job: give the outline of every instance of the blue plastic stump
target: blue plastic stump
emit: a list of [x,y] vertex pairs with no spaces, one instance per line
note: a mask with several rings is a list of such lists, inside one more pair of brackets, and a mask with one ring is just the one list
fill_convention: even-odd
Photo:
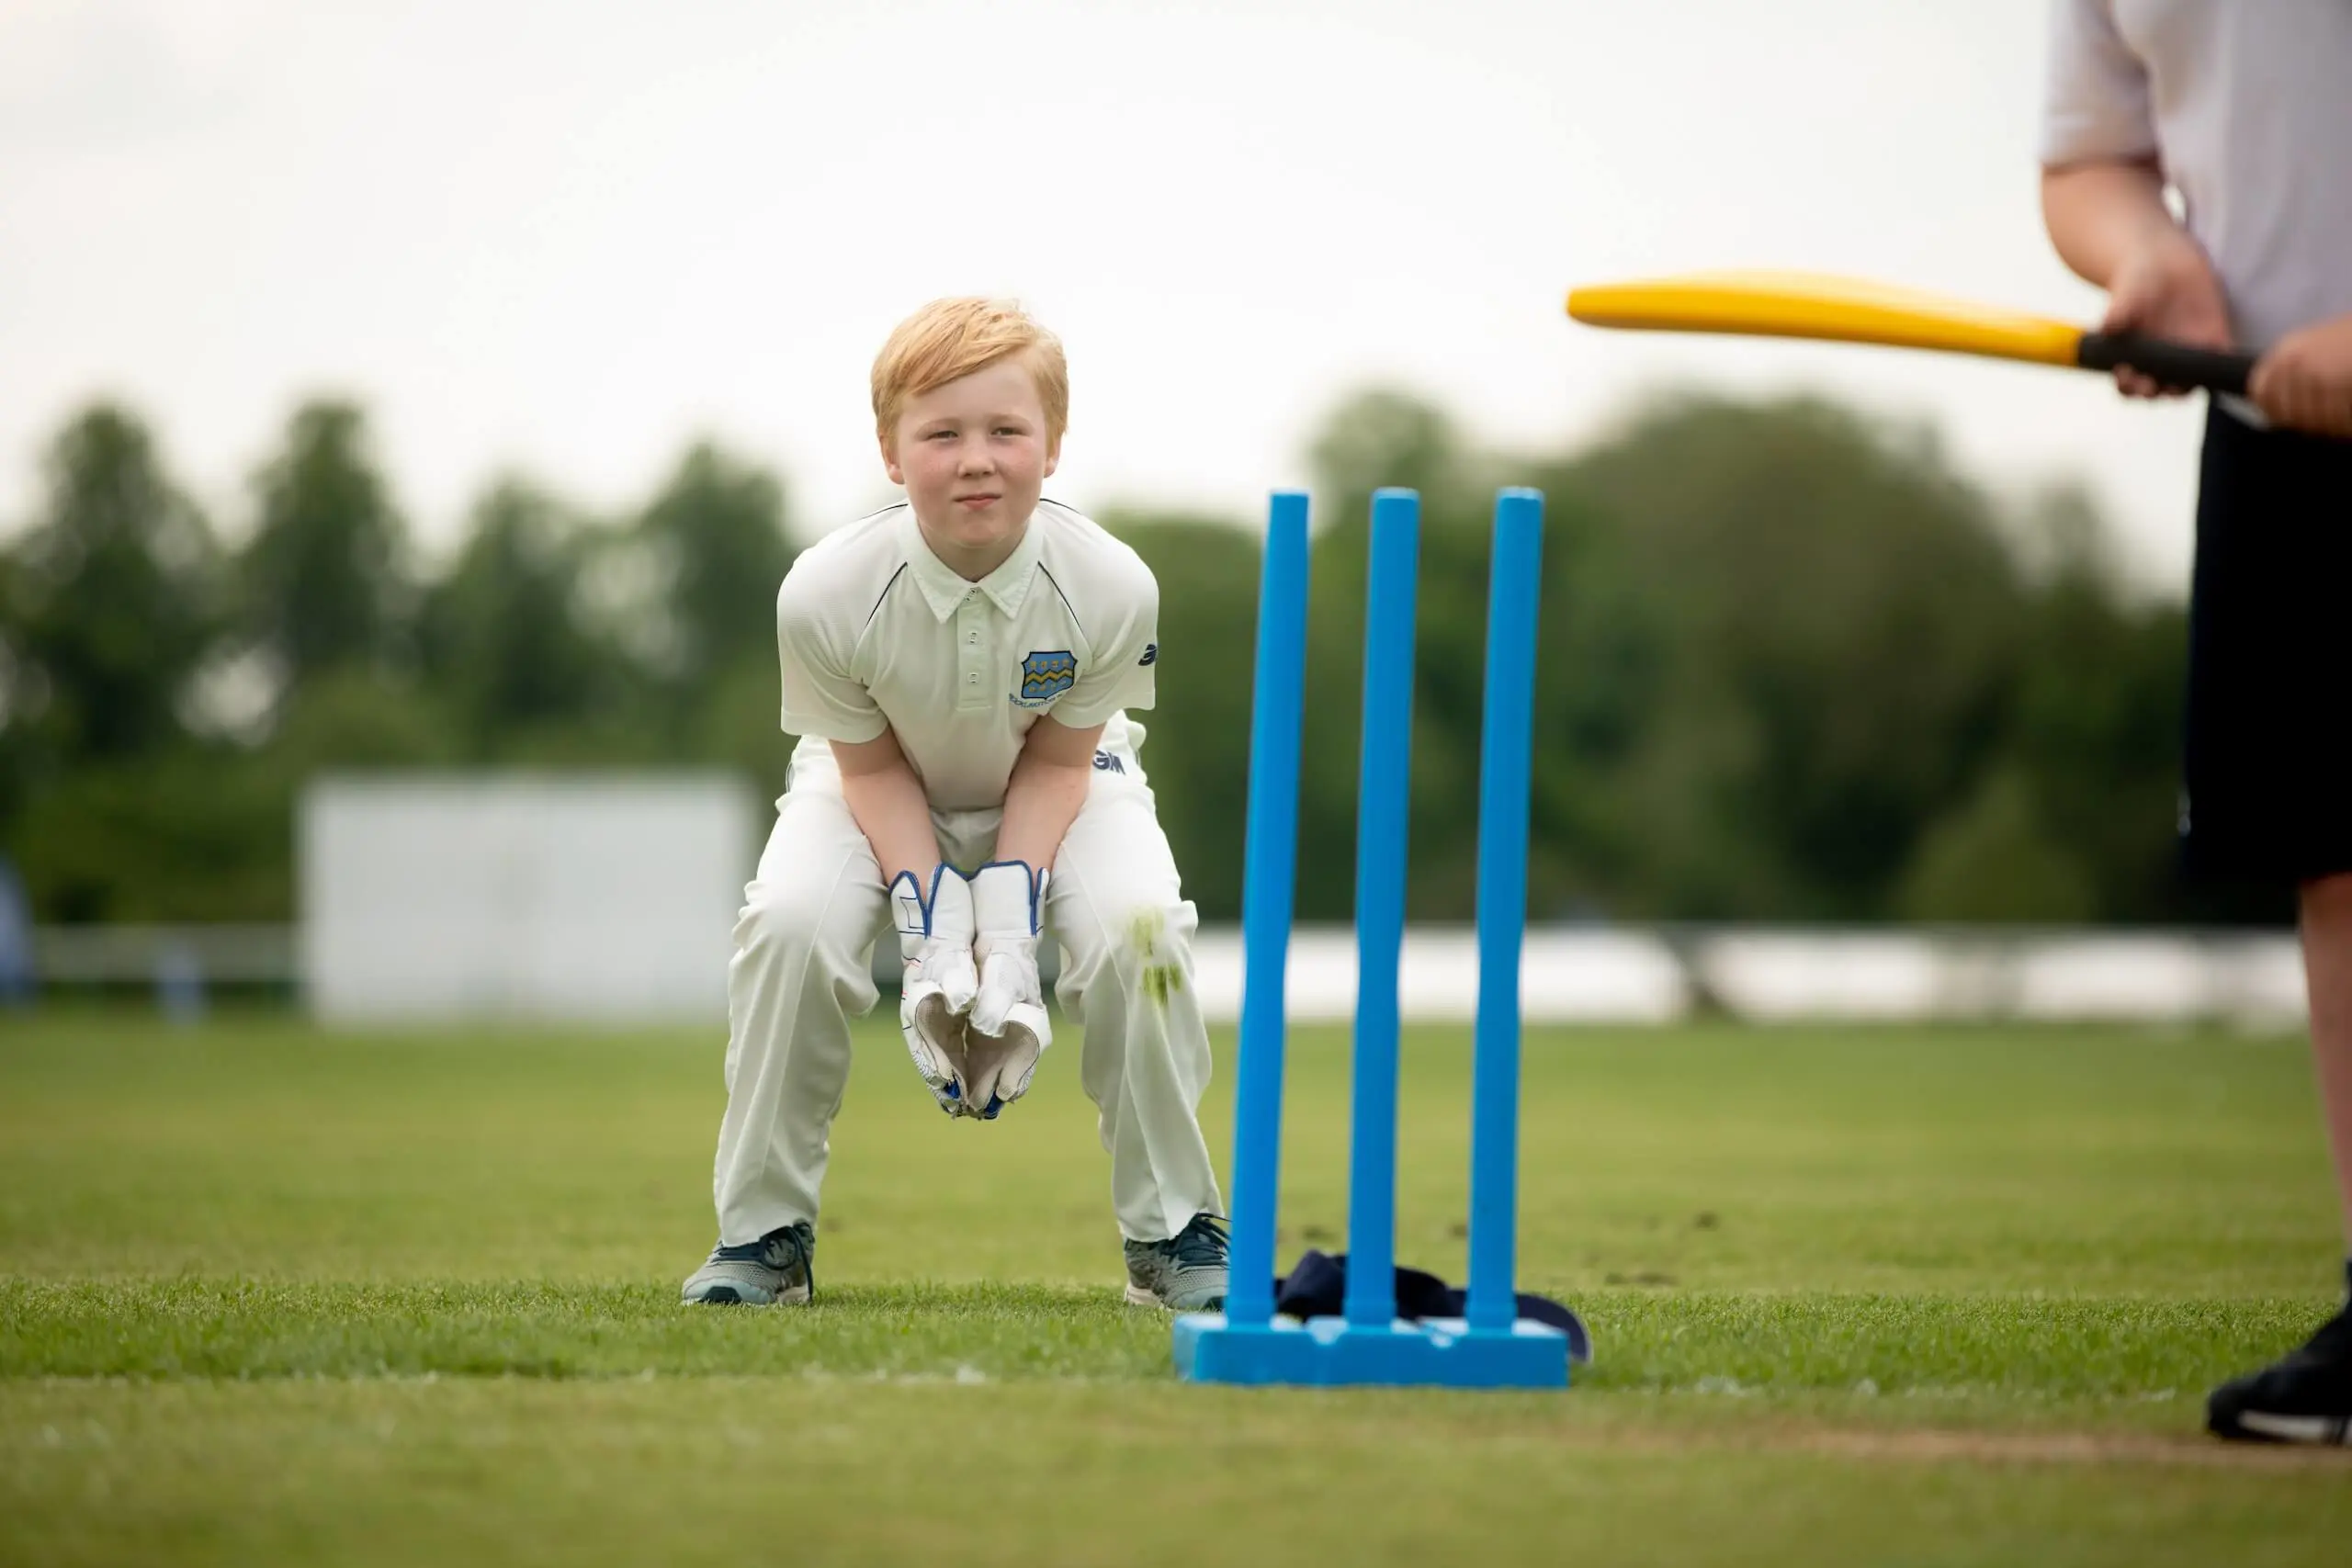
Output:
[[1393,1261],[1399,1047],[1398,974],[1404,920],[1419,536],[1419,497],[1409,490],[1382,489],[1373,495],[1360,751],[1355,920],[1358,950],[1357,998],[1352,1044],[1348,1267],[1343,1315],[1351,1327],[1385,1331],[1396,1321]]
[[1479,963],[1472,1109],[1467,1322],[1476,1329],[1502,1331],[1514,1324],[1517,1137],[1520,1089],[1521,944],[1525,919],[1532,728],[1541,564],[1543,497],[1532,489],[1507,489],[1497,497],[1490,574],[1479,794],[1476,923]]
[[1474,1078],[1470,1292],[1465,1319],[1406,1321],[1395,1318],[1393,1242],[1398,1033],[1397,964],[1402,940],[1419,500],[1410,491],[1381,491],[1374,500],[1359,824],[1358,924],[1360,977],[1353,1069],[1349,1281],[1342,1317],[1305,1322],[1272,1317],[1272,1287],[1283,1046],[1283,979],[1294,878],[1306,593],[1305,497],[1287,491],[1274,497],[1261,593],[1244,898],[1245,978],[1237,1091],[1231,1286],[1227,1314],[1180,1315],[1171,1340],[1178,1374],[1195,1381],[1254,1384],[1563,1387],[1568,1383],[1568,1339],[1550,1325],[1517,1318],[1513,1292],[1521,933],[1524,916],[1530,737],[1541,540],[1541,494],[1515,489],[1498,496],[1492,570],[1481,775],[1478,911],[1481,972]]
[[1293,908],[1308,581],[1308,496],[1301,491],[1279,491],[1272,497],[1261,571],[1245,839],[1243,926],[1245,964],[1237,1075],[1228,1312],[1237,1324],[1264,1325],[1271,1320],[1285,1037],[1285,972]]

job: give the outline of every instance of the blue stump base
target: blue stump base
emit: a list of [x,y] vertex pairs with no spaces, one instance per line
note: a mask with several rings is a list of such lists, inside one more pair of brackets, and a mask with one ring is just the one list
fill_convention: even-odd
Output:
[[1340,1318],[1275,1319],[1266,1325],[1233,1325],[1220,1314],[1181,1314],[1173,1324],[1173,1356],[1178,1376],[1191,1381],[1243,1384],[1346,1385],[1562,1388],[1569,1383],[1569,1340],[1549,1325],[1521,1318],[1510,1331],[1470,1331],[1463,1319],[1396,1320],[1385,1328],[1354,1328]]

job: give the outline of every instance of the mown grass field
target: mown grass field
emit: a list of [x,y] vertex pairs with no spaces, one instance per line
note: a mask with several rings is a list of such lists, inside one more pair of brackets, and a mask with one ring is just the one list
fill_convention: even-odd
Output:
[[[708,1159],[723,1095],[714,1032],[335,1033],[263,1013],[175,1031],[136,1012],[0,1016],[0,1562],[398,1563],[1474,1562],[2339,1563],[2352,1537],[2352,1456],[2226,1449],[2198,1434],[2204,1389],[2298,1339],[2328,1306],[2339,1248],[2304,1045],[2220,1032],[2064,1030],[1578,1031],[1531,1034],[1525,1078],[1521,1284],[1571,1300],[1594,1325],[1598,1359],[1566,1394],[1193,1389],[1169,1375],[1167,1319],[1125,1308],[1102,1157],[1067,1032],[1029,1100],[997,1125],[945,1122],[915,1081],[889,1026],[869,1030],[836,1137],[812,1310],[689,1312],[673,1292],[709,1245]],[[1465,1181],[1466,1031],[1408,1036],[1398,1258],[1459,1280]],[[1345,1036],[1310,1030],[1294,1042],[1281,1252],[1343,1247]],[[1210,1103],[1212,1146],[1227,1151],[1228,1072]]]

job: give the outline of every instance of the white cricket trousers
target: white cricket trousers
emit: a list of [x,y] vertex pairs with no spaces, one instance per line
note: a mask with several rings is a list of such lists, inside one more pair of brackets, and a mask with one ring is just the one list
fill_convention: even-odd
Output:
[[[721,1244],[740,1246],[801,1219],[817,1223],[831,1123],[842,1100],[852,1050],[850,1018],[874,1007],[873,944],[896,939],[878,862],[847,807],[829,756],[796,757],[775,821],[735,928],[729,981],[730,1032],[725,1075],[729,1097],[718,1144],[713,1183]],[[1080,1082],[1098,1110],[1100,1138],[1111,1156],[1112,1201],[1122,1235],[1136,1241],[1170,1238],[1199,1213],[1225,1213],[1196,1111],[1212,1069],[1189,947],[1197,923],[1135,757],[1117,752],[1092,773],[1089,795],[1054,861],[1045,911],[1046,936],[1063,949],[1056,994],[1067,1020],[1082,1024]],[[968,873],[990,858],[1001,811],[933,811],[933,825],[947,860]],[[986,1131],[993,1136],[1033,1135],[1016,1104]],[[1070,1047],[1060,1031],[1039,1069],[1051,1071]],[[910,1063],[903,1065],[903,1092],[929,1096]]]

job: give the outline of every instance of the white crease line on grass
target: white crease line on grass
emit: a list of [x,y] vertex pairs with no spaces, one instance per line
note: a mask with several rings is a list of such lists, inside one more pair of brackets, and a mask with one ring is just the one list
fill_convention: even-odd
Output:
[[1713,1398],[1792,1397],[1849,1395],[1860,1399],[1941,1401],[1985,1400],[2009,1404],[2036,1404],[2086,1401],[2153,1404],[2170,1403],[2178,1397],[2176,1388],[2100,1395],[1984,1384],[1936,1385],[1932,1384],[1901,1385],[1890,1391],[1882,1389],[1874,1379],[1863,1378],[1849,1385],[1811,1384],[1744,1383],[1730,1376],[1708,1375],[1688,1383],[1656,1382],[1622,1385],[1608,1392]]
[[[769,1372],[666,1371],[650,1366],[633,1371],[568,1371],[552,1374],[504,1369],[490,1372],[385,1370],[327,1371],[313,1370],[232,1373],[49,1374],[0,1380],[0,1386],[59,1388],[149,1388],[175,1385],[273,1384],[340,1384],[382,1386],[430,1386],[437,1384],[650,1384],[658,1382],[753,1381],[905,1387],[1046,1383],[1071,1386],[1132,1386],[1159,1380],[1122,1374],[996,1372],[962,1361],[950,1370],[898,1370],[841,1371],[815,1364]],[[1594,1390],[1581,1382],[1571,1391],[1709,1400],[1827,1399],[1842,1395],[1867,1401],[1946,1403],[1977,1400],[2006,1405],[2069,1404],[2164,1404],[2180,1397],[2174,1387],[2103,1395],[2011,1388],[1989,1384],[1906,1385],[1887,1392],[1868,1377],[1848,1385],[1744,1382],[1728,1375],[1708,1375],[1690,1382],[1621,1384]],[[1300,1393],[1350,1391],[1297,1390]]]
[[184,1372],[82,1374],[50,1373],[0,1379],[0,1387],[74,1389],[288,1384],[410,1385],[537,1384],[645,1384],[659,1382],[701,1382],[717,1381],[798,1382],[849,1385],[920,1386],[989,1386],[1001,1382],[1089,1386],[1130,1386],[1157,1380],[1128,1375],[1076,1373],[1001,1374],[969,1363],[957,1363],[952,1370],[844,1371],[813,1364],[770,1372],[713,1371],[664,1371],[650,1367],[635,1371],[576,1371],[548,1374],[505,1370],[480,1372],[359,1371],[329,1372],[308,1369],[269,1372],[200,1373]]

